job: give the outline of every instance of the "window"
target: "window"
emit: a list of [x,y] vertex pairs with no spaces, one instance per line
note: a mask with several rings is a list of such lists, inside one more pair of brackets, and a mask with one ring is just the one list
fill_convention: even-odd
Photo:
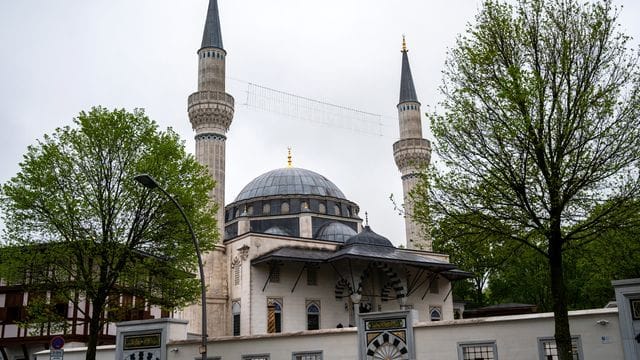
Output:
[[240,334],[240,318],[241,310],[240,303],[237,301],[232,303],[232,317],[233,325],[232,323],[233,331],[233,336],[239,336]]
[[271,283],[279,283],[280,281],[280,269],[279,265],[275,264],[272,264],[270,267],[269,280]]
[[283,202],[281,205],[281,212],[282,214],[286,214],[289,213],[289,203],[287,202]]
[[440,307],[430,307],[430,320],[433,321],[440,321],[442,318],[441,311]]
[[268,203],[264,203],[263,206],[262,211],[263,215],[267,215],[270,214],[271,209],[270,208],[270,204]]
[[251,206],[248,206],[246,211],[249,216],[253,215],[254,213],[254,207],[250,205]]
[[309,203],[306,201],[302,201],[301,203],[301,207],[302,211],[308,211],[309,209]]
[[267,301],[267,308],[268,312],[267,317],[267,333],[278,333],[282,332],[282,299],[270,298]]
[[317,330],[321,327],[319,327],[320,306],[318,301],[308,301],[306,309],[307,317],[307,330]]
[[339,205],[335,204],[337,205],[334,205],[334,215],[339,216],[341,215],[341,213]]
[[25,312],[23,307],[24,293],[22,292],[10,292],[5,294],[5,304],[4,315],[0,310],[0,320],[3,320],[10,324],[12,323],[21,321],[25,319]]
[[[554,337],[548,337],[544,338],[538,338],[539,360],[556,360],[559,358],[557,353],[557,349]],[[572,347],[573,359],[576,360],[583,359],[582,351],[581,346],[580,339],[577,335],[576,337],[572,337]]]
[[292,360],[322,360],[322,351],[316,351],[314,352],[299,352],[293,353],[292,358]]
[[486,342],[482,342],[460,343],[458,346],[458,360],[494,360],[498,359],[497,354],[497,349],[495,341],[488,341]]
[[323,203],[319,203],[319,213],[323,213],[322,214],[326,213],[326,205]]
[[307,285],[313,286],[317,285],[317,268],[313,266],[307,266]]
[[242,356],[242,360],[270,360],[270,354],[261,354],[257,355],[244,355]]
[[630,299],[630,307],[632,311],[632,319],[635,320],[640,320],[640,299]]

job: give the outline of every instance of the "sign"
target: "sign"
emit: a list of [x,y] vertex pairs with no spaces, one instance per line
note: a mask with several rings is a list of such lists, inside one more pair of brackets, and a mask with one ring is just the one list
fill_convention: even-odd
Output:
[[64,350],[60,349],[51,349],[50,352],[50,360],[63,360],[64,354]]
[[50,343],[51,348],[55,350],[59,350],[63,348],[65,343],[64,338],[61,336],[57,336],[53,337]]
[[161,347],[161,333],[152,333],[154,334],[134,335],[125,335],[124,340],[123,349],[126,350],[136,349],[157,348]]

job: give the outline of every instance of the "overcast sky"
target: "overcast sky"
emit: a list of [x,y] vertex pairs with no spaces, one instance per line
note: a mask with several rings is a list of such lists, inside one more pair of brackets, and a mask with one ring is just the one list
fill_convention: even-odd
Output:
[[[392,145],[398,136],[396,107],[399,91],[401,35],[406,33],[414,81],[424,112],[437,105],[441,72],[447,51],[478,11],[480,0],[427,1],[423,0],[333,0],[313,1],[291,0],[219,0],[224,46],[227,51],[227,89],[236,99],[236,112],[227,139],[226,198],[228,204],[250,180],[267,171],[286,165],[286,147],[292,146],[294,165],[321,173],[334,182],[349,199],[360,205],[362,218],[368,211],[371,227],[397,245],[405,242],[403,218],[398,215],[389,199],[390,193],[402,199],[401,179],[393,160]],[[189,151],[194,149],[193,134],[186,111],[187,98],[197,87],[197,50],[200,45],[208,0],[55,0],[0,0],[0,182],[4,182],[19,171],[19,163],[28,146],[57,127],[70,124],[79,111],[98,105],[114,108],[142,108],[163,128],[172,127],[184,138]],[[262,111],[246,106],[247,82],[253,83],[315,99],[383,115],[380,135],[375,135],[319,124]],[[635,38],[634,47],[640,37],[640,1],[616,0],[615,4],[624,5],[621,15],[622,30]],[[429,138],[428,124],[424,121],[425,135]]]

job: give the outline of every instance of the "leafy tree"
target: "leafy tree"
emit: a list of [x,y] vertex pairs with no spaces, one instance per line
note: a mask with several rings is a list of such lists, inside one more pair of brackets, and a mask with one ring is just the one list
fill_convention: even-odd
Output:
[[[192,303],[199,295],[199,280],[191,275],[196,271],[196,255],[190,234],[180,214],[161,193],[148,190],[135,182],[132,177],[140,173],[151,173],[181,203],[192,222],[203,250],[211,249],[216,237],[215,208],[208,204],[208,193],[213,187],[213,181],[202,166],[190,155],[185,152],[184,144],[173,130],[161,131],[142,111],[108,110],[99,106],[86,113],[82,111],[71,126],[60,128],[27,150],[18,174],[2,186],[2,210],[6,227],[1,273],[11,281],[23,284],[32,292],[49,291],[52,297],[63,298],[74,303],[81,313],[85,308],[77,304],[85,299],[92,304],[91,311],[82,314],[89,324],[87,360],[94,360],[100,332],[106,321],[118,319],[113,298],[123,293],[144,297],[149,304],[156,304],[168,309]],[[34,306],[30,317],[36,324],[50,313],[50,308]]]
[[455,294],[469,302],[469,307],[478,307],[486,305],[486,300],[485,290],[487,286],[487,282],[495,272],[499,272],[503,267],[503,265],[521,245],[501,241],[482,231],[459,224],[452,219],[443,217],[432,230],[433,245],[434,251],[450,254],[450,261],[466,271],[472,273],[473,277],[464,281],[459,281],[453,284]]
[[[547,258],[555,322],[555,336],[561,360],[569,359],[571,350],[563,254],[566,249],[579,247],[593,240],[595,235],[615,228],[630,218],[628,203],[638,196],[640,190],[637,163],[640,152],[640,75],[638,71],[638,54],[627,49],[629,38],[618,31],[617,20],[618,13],[609,0],[587,3],[575,0],[520,0],[514,6],[495,0],[486,0],[476,19],[449,54],[444,72],[442,112],[431,115],[432,129],[436,140],[438,153],[447,169],[433,175],[432,192],[426,195],[426,185],[419,187],[414,200],[417,204],[429,202],[434,218],[446,216],[462,226],[477,229],[524,244]],[[430,212],[423,209],[416,212],[417,221],[429,222],[424,216]],[[589,217],[597,206],[599,210],[596,216]]]

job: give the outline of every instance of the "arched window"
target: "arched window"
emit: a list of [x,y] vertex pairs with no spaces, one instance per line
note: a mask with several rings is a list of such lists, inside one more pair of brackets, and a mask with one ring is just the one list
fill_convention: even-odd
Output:
[[233,328],[233,336],[239,336],[240,334],[240,316],[241,310],[240,303],[236,301],[237,302],[233,302],[232,306]]
[[340,216],[341,215],[340,206],[336,204],[335,206],[334,204],[334,215]]
[[287,202],[283,202],[281,205],[281,212],[282,214],[286,214],[289,213],[289,203]]
[[269,203],[265,203],[264,202],[262,211],[263,215],[269,215],[271,210],[270,208],[270,204]]
[[278,333],[282,332],[282,300],[270,298],[267,303],[268,303],[267,332],[270,333]]
[[313,301],[315,302],[309,302],[307,305],[306,314],[307,312],[307,330],[318,330],[319,328],[319,324],[320,308],[317,302]]
[[324,203],[319,203],[319,213],[323,213],[322,214],[326,213],[326,207]]
[[251,205],[249,206],[248,206],[246,211],[249,216],[253,215],[254,211],[254,207]]
[[439,307],[431,307],[430,310],[430,320],[433,321],[440,321],[442,318],[441,311]]
[[301,210],[304,211],[308,211],[309,209],[309,203],[306,201],[302,201],[301,204]]

